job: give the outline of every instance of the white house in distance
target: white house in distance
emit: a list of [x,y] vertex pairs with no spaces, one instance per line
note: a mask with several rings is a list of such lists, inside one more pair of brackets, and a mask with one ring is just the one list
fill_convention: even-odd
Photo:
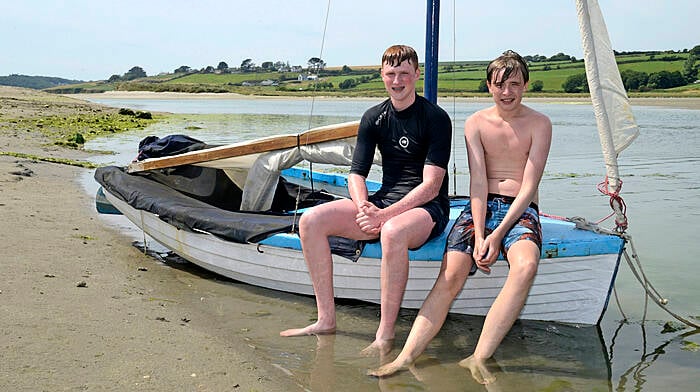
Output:
[[316,80],[318,79],[318,75],[310,74],[299,74],[297,80],[300,81],[312,80]]

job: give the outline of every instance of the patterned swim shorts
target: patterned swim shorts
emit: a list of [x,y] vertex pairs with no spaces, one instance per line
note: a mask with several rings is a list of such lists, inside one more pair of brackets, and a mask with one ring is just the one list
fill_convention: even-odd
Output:
[[[520,240],[528,240],[534,242],[540,250],[542,246],[542,238],[538,207],[535,203],[531,203],[526,209],[518,220],[508,232],[501,243],[501,251],[507,261],[507,250],[516,242]],[[471,205],[468,200],[466,205],[448,235],[446,250],[463,252],[472,256],[474,249],[474,225],[471,210]],[[493,194],[488,194],[485,228],[485,235],[488,236],[502,221],[515,198]],[[476,272],[477,267],[474,262],[471,267],[470,276]]]

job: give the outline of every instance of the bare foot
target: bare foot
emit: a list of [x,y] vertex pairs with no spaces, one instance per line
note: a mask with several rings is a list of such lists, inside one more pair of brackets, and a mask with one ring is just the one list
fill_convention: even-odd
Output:
[[280,332],[280,336],[289,337],[296,336],[315,335],[330,334],[335,333],[336,329],[335,325],[329,326],[322,326],[317,322],[315,323],[303,328],[290,329]]
[[459,366],[470,370],[472,377],[479,383],[485,385],[494,383],[496,381],[496,377],[488,369],[485,362],[487,360],[476,358],[473,355],[466,358],[459,362]]
[[376,369],[371,369],[367,371],[367,375],[377,377],[383,377],[391,375],[399,371],[407,368],[407,364],[397,358],[397,359]]
[[381,339],[377,339],[371,344],[365,348],[361,351],[361,355],[368,357],[372,357],[377,356],[382,357],[388,354],[391,350],[393,346],[394,339],[389,339],[385,340]]

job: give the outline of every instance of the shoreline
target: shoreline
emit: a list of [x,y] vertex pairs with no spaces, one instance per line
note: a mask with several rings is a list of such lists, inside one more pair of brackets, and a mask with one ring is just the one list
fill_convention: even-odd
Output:
[[[213,100],[277,100],[281,99],[290,100],[303,100],[307,99],[328,100],[375,101],[381,98],[371,97],[345,97],[323,96],[262,96],[246,95],[235,93],[189,93],[167,92],[131,91],[110,91],[103,93],[73,94],[63,94],[62,96],[84,100],[104,98],[111,99],[156,99],[167,100],[190,99]],[[696,97],[633,97],[629,99],[633,106],[653,106],[674,107],[700,111],[700,98]],[[523,102],[586,104],[590,104],[590,99],[583,97],[530,97],[526,94]],[[491,97],[460,97],[454,99],[458,102],[492,102]],[[441,100],[451,100],[451,97],[440,97]]]

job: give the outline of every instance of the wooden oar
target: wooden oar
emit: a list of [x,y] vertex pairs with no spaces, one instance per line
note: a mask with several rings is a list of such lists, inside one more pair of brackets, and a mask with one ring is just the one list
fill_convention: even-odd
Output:
[[359,121],[353,121],[314,128],[296,135],[284,135],[247,142],[209,148],[166,157],[154,158],[133,162],[127,166],[127,172],[131,173],[150,170],[204,162],[289,148],[342,139],[357,136]]

